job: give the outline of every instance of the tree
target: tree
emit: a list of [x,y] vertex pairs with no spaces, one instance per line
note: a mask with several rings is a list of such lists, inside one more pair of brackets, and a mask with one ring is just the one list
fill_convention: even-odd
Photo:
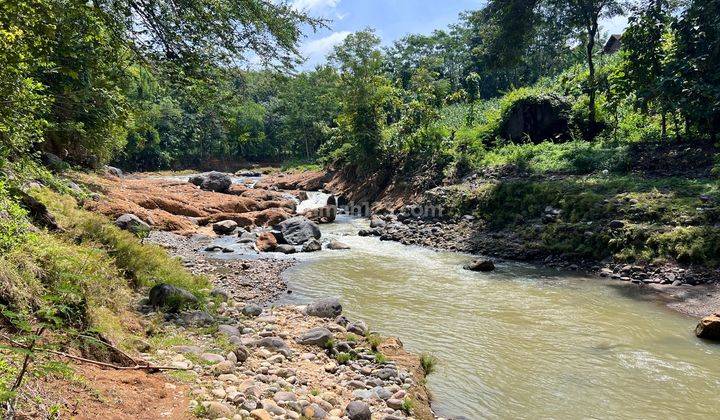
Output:
[[669,5],[666,0],[650,0],[636,9],[629,19],[629,25],[624,34],[622,40],[625,57],[623,61],[623,75],[622,80],[624,93],[634,94],[641,109],[647,112],[651,106],[659,106],[662,117],[661,129],[663,139],[667,134],[667,116],[670,106],[667,94],[666,83],[668,77],[667,60],[669,53],[665,39],[671,20]]
[[379,155],[382,138],[382,130],[385,123],[386,108],[392,100],[393,88],[382,71],[383,57],[379,49],[380,40],[370,28],[347,36],[343,43],[335,47],[329,59],[340,71],[341,111],[336,120],[337,127],[334,137],[335,148],[349,153],[357,162],[374,165],[380,161]]
[[585,53],[589,74],[588,81],[589,111],[589,124],[592,130],[597,126],[596,110],[596,97],[597,93],[596,72],[594,57],[601,19],[608,19],[624,13],[623,0],[547,0],[551,10],[555,11],[569,26],[578,30],[585,44]]
[[720,0],[692,0],[687,8],[674,25],[676,48],[672,59],[673,75],[680,87],[677,103],[686,119],[688,128],[692,125],[716,138],[720,125],[720,73],[717,68],[720,61]]

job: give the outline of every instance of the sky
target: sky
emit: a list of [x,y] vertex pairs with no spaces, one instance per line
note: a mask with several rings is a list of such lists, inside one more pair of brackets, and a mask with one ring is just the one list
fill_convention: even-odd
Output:
[[[326,55],[349,34],[369,27],[374,28],[382,40],[383,45],[389,45],[406,35],[414,33],[428,34],[437,29],[445,29],[449,25],[458,21],[460,12],[482,8],[487,0],[292,0],[293,6],[298,9],[307,11],[313,16],[330,19],[329,29],[322,29],[315,33],[309,33],[301,46],[301,52],[307,59],[303,69],[311,69],[324,61]],[[620,33],[628,21],[624,18],[618,18],[604,23],[604,29],[611,33]]]

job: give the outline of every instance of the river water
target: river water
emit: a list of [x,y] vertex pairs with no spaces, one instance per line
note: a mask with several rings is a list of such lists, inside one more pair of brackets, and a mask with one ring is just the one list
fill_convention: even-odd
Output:
[[695,339],[692,333],[696,320],[669,311],[661,305],[632,297],[634,286],[595,279],[514,263],[499,264],[495,273],[471,273],[460,268],[472,258],[468,255],[424,249],[355,235],[367,223],[361,219],[341,218],[338,223],[323,226],[324,237],[336,237],[353,249],[297,255],[302,262],[284,274],[293,293],[284,297],[281,303],[305,303],[320,297],[339,296],[349,317],[365,319],[373,330],[399,337],[410,351],[432,353],[439,359],[438,370],[427,379],[434,398],[433,407],[440,415],[479,418],[720,418],[720,346]]

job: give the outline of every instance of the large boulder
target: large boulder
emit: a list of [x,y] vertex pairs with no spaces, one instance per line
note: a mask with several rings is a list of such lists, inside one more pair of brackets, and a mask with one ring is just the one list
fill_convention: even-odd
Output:
[[486,259],[476,259],[471,262],[463,267],[464,269],[472,271],[485,272],[489,272],[495,270],[495,266],[492,260]]
[[230,220],[225,220],[212,224],[213,231],[217,234],[222,235],[228,235],[233,233],[238,226],[237,222]]
[[292,245],[286,244],[280,244],[275,248],[275,252],[277,252],[285,254],[293,254],[297,252],[296,248]]
[[312,303],[307,306],[305,311],[307,315],[323,318],[328,318],[333,319],[342,314],[342,306],[338,298],[334,297],[319,300]]
[[701,320],[698,324],[695,330],[695,333],[697,337],[711,340],[720,341],[720,312],[711,315],[706,317]]
[[141,220],[140,218],[133,214],[124,214],[117,218],[114,224],[121,229],[129,231],[137,235],[139,234],[148,233],[151,229],[150,225]]
[[335,221],[337,216],[337,206],[333,205],[328,205],[318,208],[310,209],[302,215],[307,218],[314,222],[323,224],[327,223],[331,223]]
[[124,177],[123,171],[121,169],[114,167],[105,165],[103,169],[106,174],[112,176],[120,178]]
[[529,141],[535,143],[539,143],[546,140],[559,141],[564,141],[570,138],[569,126],[571,106],[568,100],[562,96],[547,94],[549,95],[532,95],[515,100],[502,114],[498,135],[502,138],[517,142]]
[[326,346],[329,341],[333,338],[333,333],[326,328],[322,327],[317,327],[305,332],[296,340],[298,344],[307,345],[314,345],[322,347]]
[[270,252],[275,250],[278,244],[278,242],[275,236],[272,232],[262,232],[258,237],[256,241],[256,245],[257,249],[261,252]]
[[318,225],[306,218],[301,216],[297,216],[286,220],[276,225],[275,228],[278,231],[282,241],[292,245],[300,245],[312,239],[318,239],[322,236]]
[[198,303],[198,299],[193,294],[186,290],[179,287],[163,283],[161,283],[152,287],[149,292],[149,303],[154,307],[159,308],[163,308],[170,311],[177,311],[189,307],[194,306]]
[[227,174],[213,171],[203,174],[196,175],[190,178],[189,182],[200,187],[202,189],[208,191],[220,192],[223,193],[228,192],[232,184],[232,178]]

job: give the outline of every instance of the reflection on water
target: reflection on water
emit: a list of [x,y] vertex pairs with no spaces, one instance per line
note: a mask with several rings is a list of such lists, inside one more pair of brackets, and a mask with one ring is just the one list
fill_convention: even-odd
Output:
[[342,241],[353,247],[348,251],[327,251],[299,256],[304,262],[285,273],[294,294],[283,297],[285,302],[304,303],[316,298],[339,295],[349,316],[366,319],[374,330],[400,337],[409,350],[434,353],[440,360],[438,372],[429,377],[429,387],[435,398],[434,408],[443,415],[462,415],[473,418],[717,418],[720,412],[720,347],[693,338],[694,320],[668,311],[658,304],[631,299],[604,281],[584,278],[512,263],[500,264],[493,273],[471,273],[460,268],[470,256],[427,250],[353,235],[365,222],[347,221],[324,227],[326,236],[342,236]]

